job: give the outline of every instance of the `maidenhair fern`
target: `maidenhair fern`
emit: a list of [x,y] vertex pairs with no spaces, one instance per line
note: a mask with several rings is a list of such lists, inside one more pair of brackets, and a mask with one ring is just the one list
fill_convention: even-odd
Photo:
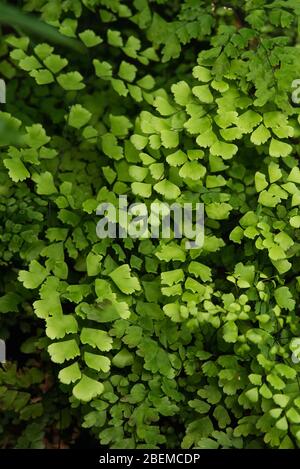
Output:
[[[5,339],[14,333],[17,321],[22,320],[24,339],[22,354],[40,352],[54,372],[60,394],[85,429],[110,448],[300,448],[300,391],[298,383],[300,343],[299,288],[300,169],[299,164],[300,107],[292,101],[292,82],[300,78],[299,51],[299,5],[294,0],[278,1],[133,1],[98,0],[65,2],[64,1],[22,2],[22,9],[35,15],[80,46],[81,55],[49,39],[38,39],[20,25],[16,33],[6,27],[2,29],[0,72],[7,84],[7,105],[1,105],[0,124],[11,132],[1,132],[1,263],[2,269],[0,306],[1,318],[0,334]],[[203,247],[187,250],[184,239],[99,239],[95,230],[99,219],[95,211],[102,201],[117,205],[119,195],[127,196],[129,202],[204,203],[205,234]],[[5,400],[5,374],[1,375],[0,404],[6,411],[13,406]],[[40,416],[23,405],[29,421]],[[29,446],[25,437],[17,445]],[[31,328],[34,321],[38,334]]]

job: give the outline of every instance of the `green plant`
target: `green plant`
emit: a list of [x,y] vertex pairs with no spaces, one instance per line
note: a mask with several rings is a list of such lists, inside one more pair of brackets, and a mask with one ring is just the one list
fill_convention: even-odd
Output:
[[[299,108],[291,102],[292,81],[300,77],[298,27],[300,8],[294,1],[177,2],[137,0],[133,2],[98,0],[56,1],[21,2],[24,10],[39,13],[42,19],[70,38],[77,38],[89,51],[82,55],[7,32],[2,37],[0,71],[8,81],[7,107],[0,118],[20,133],[18,143],[2,141],[1,185],[3,291],[0,307],[7,336],[12,314],[36,316],[37,323],[45,326],[45,337],[33,338],[57,366],[62,394],[68,395],[71,409],[82,417],[82,427],[90,429],[102,444],[114,448],[220,448],[298,448],[300,444],[300,403],[298,379],[299,366],[290,357],[299,353],[299,230],[300,225]],[[117,204],[117,197],[126,193],[130,201],[204,202],[205,208],[205,240],[202,249],[186,250],[184,240],[99,239],[96,234],[96,208],[101,201]]]

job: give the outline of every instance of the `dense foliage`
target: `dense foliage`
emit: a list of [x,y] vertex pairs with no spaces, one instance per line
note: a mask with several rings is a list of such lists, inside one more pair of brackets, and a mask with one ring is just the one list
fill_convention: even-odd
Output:
[[[0,371],[1,447],[53,447],[61,437],[69,447],[76,438],[74,431],[90,431],[90,438],[111,448],[300,448],[300,389],[298,381],[300,344],[299,299],[300,293],[300,228],[299,109],[291,100],[293,80],[300,78],[299,48],[300,4],[294,0],[171,1],[167,0],[27,0],[14,3],[52,26],[74,42],[52,41],[51,37],[6,19],[1,27],[0,74],[7,84],[7,105],[1,105],[0,122],[1,158],[1,226],[0,337],[6,339],[9,362]],[[203,202],[205,206],[205,241],[202,249],[186,250],[184,239],[99,239],[96,234],[97,204],[108,201],[115,204],[122,193],[132,201]]]

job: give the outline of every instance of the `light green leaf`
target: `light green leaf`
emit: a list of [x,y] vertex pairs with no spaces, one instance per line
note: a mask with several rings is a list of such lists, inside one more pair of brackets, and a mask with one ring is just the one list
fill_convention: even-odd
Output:
[[57,192],[57,190],[54,183],[52,174],[47,171],[41,174],[35,173],[32,175],[32,179],[35,183],[36,181],[37,186],[36,190],[38,194],[43,195],[50,195]]
[[81,378],[81,373],[78,362],[76,362],[66,367],[61,370],[60,371],[58,375],[59,380],[64,384],[69,384],[73,383],[77,381]]
[[175,100],[177,104],[184,106],[188,104],[192,99],[192,95],[191,90],[188,84],[185,81],[181,81],[177,83],[172,85],[171,88]]
[[125,81],[132,82],[134,81],[136,75],[137,69],[135,66],[127,62],[123,61],[122,61],[120,65],[119,71],[118,74],[120,77],[121,78],[125,80]]
[[213,102],[213,96],[210,90],[208,85],[199,85],[201,86],[196,86],[192,88],[192,91],[193,93],[201,102],[209,104]]
[[48,274],[48,271],[40,264],[36,260],[32,260],[34,261],[31,261],[29,267],[29,271],[20,270],[19,274],[18,279],[22,282],[25,288],[30,289],[34,289],[36,288],[44,281]]
[[238,334],[238,329],[234,321],[229,321],[227,322],[226,322],[223,328],[223,337],[225,341],[229,343],[233,343],[237,342]]
[[100,37],[96,35],[94,31],[90,29],[88,29],[79,34],[80,39],[82,40],[86,47],[93,47],[102,43],[103,41]]
[[203,178],[205,176],[206,172],[206,168],[201,164],[196,161],[190,161],[192,162],[187,162],[183,165],[179,171],[179,176],[185,179],[185,178],[189,178],[193,180],[199,180]]
[[230,212],[233,208],[230,204],[226,203],[219,203],[215,202],[206,205],[205,208],[206,213],[208,217],[214,220],[218,220],[227,219],[229,216]]
[[9,171],[9,175],[11,179],[15,182],[23,181],[29,177],[30,177],[30,173],[29,172],[23,163],[19,158],[10,158],[8,159],[4,159],[3,161],[4,165]]
[[261,145],[267,142],[267,141],[271,136],[271,134],[269,130],[262,124],[251,134],[250,141],[256,145]]
[[131,187],[133,194],[138,195],[139,195],[144,198],[148,198],[150,197],[152,192],[152,188],[151,184],[149,184],[138,182],[133,182],[131,185]]
[[261,172],[256,172],[255,175],[255,187],[257,192],[261,192],[263,190],[268,186],[268,182],[267,182],[265,174],[259,173]]
[[210,151],[212,155],[220,156],[224,159],[230,159],[236,154],[238,150],[237,146],[233,144],[220,141],[216,141],[212,146],[210,150]]
[[91,328],[85,327],[83,327],[81,332],[80,339],[82,343],[82,344],[86,344],[89,345],[94,348],[96,347],[97,348],[101,351],[107,351],[111,350],[112,346],[112,339],[108,334],[106,331],[99,330]]
[[53,343],[54,344],[49,345],[48,350],[49,353],[53,362],[60,364],[67,360],[71,360],[80,355],[79,348],[75,339],[71,339],[65,341]]
[[289,311],[293,311],[295,307],[295,301],[288,287],[284,286],[277,288],[274,293],[275,298],[277,303],[280,307],[284,309],[288,309]]
[[193,76],[197,79],[202,82],[209,82],[212,78],[210,70],[202,66],[201,66],[198,65],[193,68]]
[[126,294],[129,295],[136,291],[140,291],[141,287],[138,278],[131,276],[131,272],[130,268],[128,264],[124,264],[113,271],[109,275],[109,276],[121,291]]
[[92,353],[88,352],[84,352],[84,358],[85,362],[89,368],[95,369],[97,371],[102,371],[106,373],[110,370],[110,362],[109,358],[105,357],[105,356]]
[[76,319],[71,315],[60,315],[62,316],[54,315],[56,316],[46,318],[46,332],[47,336],[51,339],[58,339],[62,338],[67,334],[76,333],[78,329],[78,325]]
[[58,83],[59,83],[62,88],[68,91],[75,91],[83,89],[85,85],[86,84],[82,83],[83,77],[79,72],[75,71],[76,72],[71,72],[64,74],[60,74],[57,78]]
[[85,402],[89,402],[94,398],[102,394],[104,390],[103,384],[91,378],[84,374],[79,382],[74,386],[73,391],[73,395],[79,400]]
[[87,124],[89,121],[91,117],[91,113],[86,109],[79,104],[76,104],[71,107],[69,115],[68,120],[69,125],[77,129],[78,129]]
[[51,54],[45,58],[44,63],[49,70],[53,73],[55,74],[61,71],[68,63],[67,59],[63,58],[58,55],[54,54]]
[[154,185],[154,190],[165,197],[166,199],[171,200],[176,199],[179,197],[180,193],[180,189],[174,184],[166,179],[163,179],[163,180],[159,182]]
[[269,152],[270,156],[275,157],[285,157],[289,155],[292,151],[292,146],[284,142],[279,141],[272,137],[271,142],[269,149]]

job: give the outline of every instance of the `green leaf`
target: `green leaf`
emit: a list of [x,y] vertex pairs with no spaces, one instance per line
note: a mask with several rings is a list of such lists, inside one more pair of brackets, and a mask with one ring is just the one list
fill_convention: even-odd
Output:
[[136,195],[139,195],[144,198],[148,198],[151,197],[152,189],[151,184],[149,184],[138,182],[133,182],[131,185],[132,193]]
[[93,63],[95,69],[96,75],[104,80],[109,80],[112,76],[112,67],[109,63],[104,61],[102,62],[94,58]]
[[162,246],[159,247],[155,254],[159,259],[168,262],[172,260],[177,260],[183,262],[185,261],[186,257],[184,250],[179,246],[176,244],[172,242],[169,243],[169,244]]
[[116,138],[113,134],[109,133],[105,133],[107,134],[102,135],[102,148],[104,153],[108,156],[113,159],[118,160],[123,158],[123,151],[122,147],[117,144],[118,142]]
[[140,166],[132,165],[129,168],[129,174],[135,181],[142,182],[146,177],[148,173],[148,169]]
[[295,307],[295,301],[288,287],[284,286],[276,289],[274,293],[275,298],[278,305],[279,306],[284,309],[288,309],[289,311],[293,311]]
[[280,179],[282,177],[282,173],[279,167],[280,166],[275,163],[271,162],[268,167],[268,171],[269,175],[270,183],[273,183]]
[[286,251],[287,250],[294,245],[294,242],[292,238],[286,233],[282,231],[281,232],[274,236],[274,241],[280,245],[280,247]]
[[42,126],[42,125],[38,124],[35,124],[30,127],[26,127],[27,134],[25,137],[25,142],[29,147],[37,149],[44,145],[46,145],[50,140]]
[[58,339],[63,338],[67,334],[76,333],[78,329],[78,325],[76,319],[71,315],[63,315],[59,316],[55,315],[57,316],[50,317],[46,319],[46,332],[47,336],[51,339]]
[[192,99],[192,95],[191,90],[188,84],[184,81],[180,81],[175,84],[172,85],[171,88],[175,100],[178,105],[184,106],[188,104]]
[[283,380],[278,376],[274,374],[269,374],[267,377],[268,382],[277,390],[283,390],[285,387],[286,386]]
[[277,196],[265,190],[263,190],[260,194],[258,200],[259,203],[267,207],[274,207],[280,202],[280,198]]
[[220,428],[226,428],[231,422],[230,416],[225,407],[218,405],[215,409],[213,413],[214,418],[218,421],[218,424]]
[[243,132],[248,133],[252,131],[254,127],[256,127],[262,120],[262,116],[259,114],[251,110],[248,110],[243,114],[238,117],[237,124],[238,126]]
[[87,266],[87,270],[88,276],[94,276],[99,274],[101,270],[101,261],[103,257],[102,255],[94,253],[95,252],[91,252],[87,255],[86,262]]
[[266,177],[265,175],[259,172],[256,172],[255,175],[255,187],[257,192],[261,192],[263,190],[268,186],[268,181],[267,183]]
[[44,59],[44,63],[49,70],[53,73],[56,74],[62,70],[68,63],[67,59],[63,58],[60,56],[56,54],[51,54]]
[[80,355],[79,348],[75,339],[71,339],[66,341],[58,342],[54,343],[48,346],[48,351],[50,355],[53,362],[60,364],[67,360],[71,360]]
[[211,406],[207,403],[198,399],[195,399],[188,402],[189,406],[196,410],[197,413],[203,414],[208,413],[209,410]]
[[170,130],[162,130],[160,134],[162,145],[166,148],[175,148],[177,147],[179,143],[179,139],[178,134],[176,131]]
[[185,178],[189,178],[193,180],[197,180],[201,179],[205,176],[206,172],[206,168],[202,165],[196,161],[190,161],[192,162],[187,162],[183,165],[179,171],[179,176],[185,179]]
[[83,344],[85,344],[89,345],[94,348],[98,348],[101,351],[107,351],[111,350],[112,346],[112,341],[111,337],[109,337],[108,333],[105,331],[95,329],[86,327],[83,327],[81,332],[80,339]]
[[166,199],[171,200],[176,199],[179,197],[180,193],[180,189],[174,184],[166,179],[163,179],[163,180],[159,182],[154,185],[154,190],[165,197]]
[[181,150],[177,150],[176,152],[169,155],[168,155],[166,159],[169,165],[172,166],[181,166],[187,161],[187,157],[185,153]]
[[210,281],[212,280],[212,270],[207,266],[201,263],[194,261],[193,261],[189,264],[188,271],[188,272],[192,274],[198,278],[199,276],[203,282]]
[[291,182],[293,182],[297,184],[300,184],[300,169],[297,167],[293,167],[289,175],[287,180]]
[[300,216],[298,215],[290,218],[290,223],[292,227],[296,228],[300,228]]
[[30,74],[36,81],[38,85],[45,85],[54,82],[54,78],[51,72],[49,72],[49,70],[44,69],[42,70],[35,70],[30,73]]
[[293,424],[299,424],[300,422],[300,414],[297,412],[295,408],[291,408],[287,411],[286,415],[289,421]]
[[292,146],[284,142],[279,141],[272,137],[271,142],[269,149],[269,152],[270,156],[275,157],[287,157],[292,151]]
[[230,321],[226,323],[225,324],[223,328],[223,337],[225,341],[229,343],[233,343],[237,342],[238,334],[238,329],[234,321]]
[[102,394],[104,390],[103,384],[91,378],[84,374],[83,373],[81,380],[74,386],[73,391],[73,395],[79,400],[85,402],[89,402],[94,398]]
[[115,355],[112,360],[112,364],[117,367],[119,368],[123,368],[132,365],[134,362],[134,357],[132,353],[130,353],[127,349],[123,349]]
[[237,146],[233,144],[220,141],[216,141],[211,147],[210,151],[212,155],[221,156],[224,160],[230,159],[236,154],[238,150]]
[[76,72],[71,72],[64,74],[60,74],[57,78],[57,80],[60,86],[64,89],[68,91],[75,91],[83,89],[85,85],[86,84],[82,83],[83,77],[79,72],[75,71]]
[[35,183],[36,181],[37,186],[36,190],[38,194],[43,195],[50,195],[57,192],[57,190],[54,183],[52,174],[47,171],[41,174],[35,173],[32,175],[32,179]]
[[278,429],[283,431],[287,431],[288,427],[288,424],[285,416],[283,417],[277,421],[275,425]]
[[121,78],[125,80],[125,81],[132,82],[134,81],[136,75],[137,69],[135,66],[127,62],[123,61],[122,61],[120,65],[119,71],[118,74],[120,77]]
[[26,71],[30,71],[35,70],[41,67],[42,66],[40,62],[33,56],[26,56],[24,59],[20,60],[19,64],[20,68],[21,68]]
[[29,267],[29,271],[20,270],[19,274],[18,279],[22,282],[25,288],[30,289],[34,289],[36,288],[44,281],[48,274],[48,271],[35,260],[34,260],[30,262]]
[[255,387],[250,389],[245,393],[246,396],[251,402],[255,403],[259,400],[258,389]]
[[290,399],[289,397],[283,394],[274,394],[273,397],[274,402],[281,407],[284,408],[286,407]]
[[147,137],[135,134],[133,135],[132,135],[130,139],[132,143],[138,151],[144,149],[148,142],[148,138]]
[[256,145],[261,145],[267,142],[271,135],[270,131],[262,124],[251,134],[250,141]]
[[123,41],[120,32],[115,30],[115,31],[109,29],[107,32],[107,34],[108,44],[109,44],[116,47],[122,47],[123,45]]
[[131,270],[128,264],[124,264],[113,271],[109,275],[109,276],[117,286],[124,294],[129,295],[136,291],[140,291],[141,287],[138,278],[131,276]]
[[0,297],[0,313],[18,312],[18,306],[19,304],[22,300],[21,296],[14,292],[9,292],[4,295]]
[[208,217],[214,220],[218,220],[227,219],[229,216],[230,212],[233,208],[230,204],[226,203],[220,203],[214,202],[216,203],[211,203],[206,205],[205,208],[206,213]]
[[90,29],[87,29],[79,34],[79,36],[82,41],[86,47],[94,47],[97,45],[101,44],[103,41],[100,37],[96,35],[94,31]]
[[213,96],[210,90],[208,85],[199,85],[201,86],[196,86],[192,88],[192,91],[193,93],[201,102],[209,104],[213,102]]
[[251,265],[244,265],[244,264],[240,262],[235,266],[234,273],[238,280],[237,283],[240,288],[249,288],[253,284],[255,276],[255,267]]
[[128,93],[128,90],[125,84],[122,80],[113,78],[112,80],[111,78],[111,84],[116,93],[123,97],[126,97]]
[[182,269],[176,269],[176,270],[164,272],[161,273],[161,278],[162,284],[165,284],[170,286],[175,284],[184,280],[184,273]]
[[9,175],[11,179],[15,182],[23,181],[29,177],[30,177],[30,173],[29,172],[23,163],[19,158],[10,158],[8,159],[4,159],[3,161],[4,165],[9,171]]
[[76,362],[66,367],[61,370],[60,371],[58,375],[59,380],[64,384],[69,384],[73,383],[77,381],[81,378],[81,372],[79,367],[78,362]]
[[163,306],[163,310],[166,315],[167,316],[174,322],[181,322],[182,320],[182,318],[180,312],[180,307],[178,303],[171,303]]
[[281,259],[285,259],[286,257],[285,251],[280,247],[278,246],[274,246],[269,249],[269,255],[272,260],[276,261]]
[[110,370],[110,362],[109,358],[105,357],[105,356],[92,353],[88,352],[84,352],[84,360],[87,366],[97,371],[102,371],[106,373]]
[[198,66],[200,65],[193,67],[193,76],[197,79],[202,82],[209,82],[212,78],[210,70],[202,66]]
[[76,104],[71,107],[69,115],[68,120],[69,125],[77,129],[78,129],[87,124],[91,118],[91,114],[87,109],[83,108],[80,104]]
[[130,121],[127,117],[123,116],[118,116],[110,114],[109,118],[110,120],[111,127],[111,131],[115,136],[124,137],[128,134],[129,130],[132,126],[131,122]]
[[220,175],[214,176],[208,175],[206,179],[206,186],[209,190],[209,188],[214,188],[223,186],[227,184],[225,179],[224,177]]

